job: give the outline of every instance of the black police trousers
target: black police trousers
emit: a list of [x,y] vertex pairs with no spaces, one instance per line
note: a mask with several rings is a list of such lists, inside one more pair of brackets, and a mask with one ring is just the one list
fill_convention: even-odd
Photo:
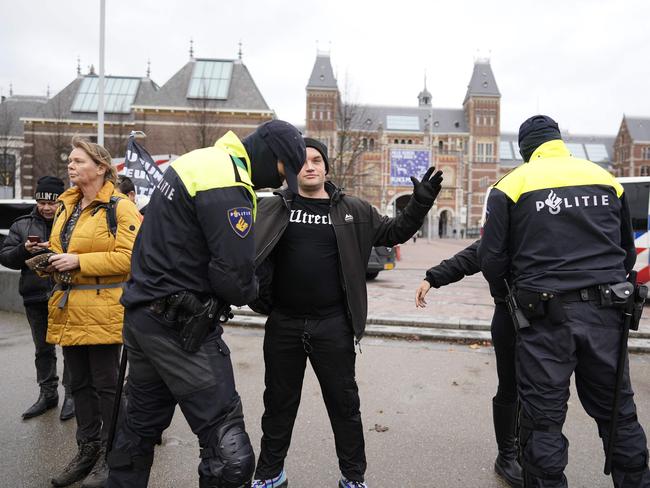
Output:
[[355,378],[355,364],[354,335],[346,317],[342,315],[318,320],[295,318],[273,311],[267,320],[264,342],[265,379],[264,405],[265,409],[262,419],[262,432],[261,449],[255,476],[256,479],[271,479],[281,472],[290,444],[292,431],[300,401],[304,374],[308,357],[318,379],[334,435],[335,445],[341,472],[348,480],[363,481],[366,468],[365,448],[358,390]]
[[506,304],[502,302],[496,302],[491,324],[491,334],[493,346],[495,351],[498,382],[497,391],[493,401],[502,405],[510,405],[516,403],[517,399],[517,393],[515,369],[515,350],[516,332]]
[[201,460],[198,469],[200,486],[207,488],[233,488],[243,486],[252,478],[255,464],[254,455],[244,424],[240,398],[235,389],[232,366],[227,345],[221,338],[222,330],[220,326],[210,333],[197,353],[188,353],[181,348],[175,322],[169,322],[145,306],[125,310],[123,337],[129,360],[128,399],[126,413],[118,427],[112,450],[108,458],[110,471],[107,488],[147,487],[155,444],[171,421],[177,403],[199,441]]
[[[35,365],[37,382],[42,392],[47,396],[54,396],[57,392],[59,378],[57,374],[57,359],[55,345],[47,343],[46,339],[48,323],[48,301],[25,304],[25,308],[26,316],[28,320],[35,349]],[[69,382],[69,373],[66,368],[64,359],[63,380],[63,385],[67,393]]]
[[[601,308],[593,301],[565,302],[561,304],[567,319],[561,323],[554,323],[547,317],[531,320],[531,326],[518,331],[516,347],[517,378],[519,397],[521,403],[520,446],[526,488],[568,487],[567,480],[563,473],[568,461],[568,441],[561,431],[566,418],[571,374],[575,373],[576,386],[579,398],[586,412],[595,420],[605,449],[608,441],[608,430],[612,407],[623,316],[621,309]],[[629,373],[629,363],[626,359],[620,403],[620,413],[613,456],[612,476],[615,488],[650,487],[646,436],[637,419]]]

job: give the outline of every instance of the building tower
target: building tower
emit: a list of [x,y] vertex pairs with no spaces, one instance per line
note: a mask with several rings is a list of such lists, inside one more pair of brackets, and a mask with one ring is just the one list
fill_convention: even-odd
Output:
[[463,108],[469,130],[469,138],[467,148],[466,187],[466,203],[468,207],[468,227],[474,227],[478,226],[482,216],[483,201],[488,187],[496,181],[498,176],[500,121],[500,93],[491,68],[489,58],[476,60],[463,104]]
[[340,96],[336,79],[331,64],[329,52],[318,51],[316,59],[306,89],[306,134],[319,139],[329,146],[333,148],[337,127],[337,119]]

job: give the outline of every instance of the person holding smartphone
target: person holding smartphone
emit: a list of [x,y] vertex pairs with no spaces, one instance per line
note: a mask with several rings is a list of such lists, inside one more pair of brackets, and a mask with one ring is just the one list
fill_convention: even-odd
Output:
[[[19,292],[23,298],[26,313],[30,326],[35,349],[35,358],[36,376],[40,391],[37,401],[22,414],[23,419],[33,418],[42,414],[58,405],[58,391],[57,360],[55,346],[46,342],[48,319],[48,311],[47,307],[51,284],[50,280],[40,278],[25,265],[25,260],[48,249],[53,219],[58,206],[57,199],[64,190],[63,180],[53,176],[43,176],[38,180],[35,194],[36,204],[31,213],[20,217],[14,221],[0,251],[0,263],[8,268],[20,270]],[[63,381],[65,396],[60,415],[62,421],[74,418],[74,404],[69,388],[68,375],[64,365]]]

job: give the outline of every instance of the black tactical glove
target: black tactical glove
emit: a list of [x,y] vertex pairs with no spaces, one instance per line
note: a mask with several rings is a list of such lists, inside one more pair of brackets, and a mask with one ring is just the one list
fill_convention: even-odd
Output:
[[434,173],[436,167],[430,167],[423,176],[421,181],[420,181],[412,175],[410,178],[414,186],[413,195],[417,202],[423,205],[432,206],[441,189],[441,184],[443,180],[442,171],[439,170]]

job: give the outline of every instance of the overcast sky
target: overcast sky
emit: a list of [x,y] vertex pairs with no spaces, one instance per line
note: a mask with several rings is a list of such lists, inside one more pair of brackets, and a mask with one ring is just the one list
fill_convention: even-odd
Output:
[[[416,105],[425,70],[434,107],[461,108],[475,57],[489,57],[501,95],[501,131],[516,131],[522,120],[538,111],[555,117],[562,129],[575,134],[616,134],[623,114],[650,117],[650,0],[536,0],[370,1],[348,0],[309,1],[107,0],[106,43],[106,74],[144,77],[147,60],[151,60],[152,79],[161,86],[187,62],[190,37],[194,40],[195,57],[236,58],[240,39],[243,44],[243,59],[270,107],[283,119],[304,124],[305,89],[318,49],[329,50],[340,87],[349,86],[349,98],[362,103],[394,105]],[[3,12],[0,33],[0,91],[7,96],[11,82],[15,94],[45,94],[48,84],[53,95],[75,78],[78,55],[84,72],[99,59],[99,0],[25,1],[0,0]]]

